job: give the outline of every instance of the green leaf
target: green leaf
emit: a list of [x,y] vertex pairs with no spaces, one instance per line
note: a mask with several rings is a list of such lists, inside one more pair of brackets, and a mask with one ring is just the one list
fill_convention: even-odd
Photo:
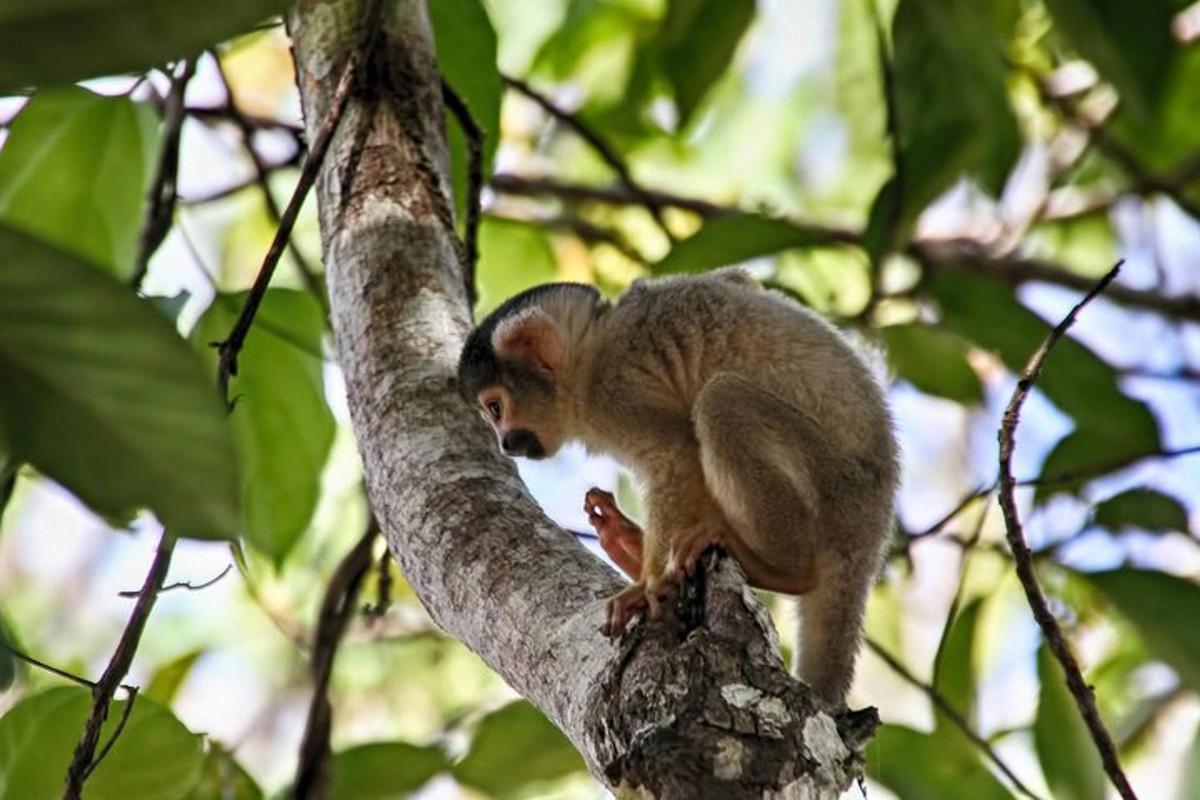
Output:
[[683,128],[712,84],[725,72],[754,16],[755,4],[753,0],[670,0],[657,43],[660,48],[663,68],[674,92],[679,121],[678,127]]
[[902,0],[893,19],[893,68],[902,175],[901,204],[895,227],[905,232],[921,210],[966,172],[979,178],[989,191],[998,192],[1020,149],[1020,138],[1008,103],[1002,40],[989,13],[981,13],[976,0]]
[[[271,288],[266,294],[238,359],[238,374],[230,382],[230,398],[235,401],[230,416],[243,469],[242,497],[245,510],[245,537],[261,551],[280,563],[309,525],[319,497],[321,475],[333,440],[335,425],[324,399],[321,348],[323,328],[321,309],[307,292]],[[218,355],[208,344],[225,338],[233,327],[246,295],[219,296],[197,324],[191,338],[216,373]]]
[[1177,789],[1176,800],[1194,800],[1200,796],[1200,727],[1198,727],[1195,734],[1188,752],[1183,759],[1184,769]]
[[0,155],[0,220],[78,255],[123,281],[133,274],[147,191],[160,145],[157,119],[152,109],[123,97],[104,97],[74,86],[37,93],[14,119]]
[[531,224],[486,217],[482,221],[479,235],[480,255],[477,271],[478,301],[476,314],[484,315],[511,296],[532,286],[554,280],[557,276],[556,260],[550,241],[544,230]]
[[981,763],[977,749],[954,745],[951,732],[925,734],[903,726],[884,724],[878,731],[868,747],[865,760],[868,775],[905,800],[945,800],[949,798],[970,798],[974,800],[1007,800],[1012,796]]
[[197,783],[187,795],[187,800],[262,800],[263,792],[254,780],[234,758],[232,754],[217,743],[209,741],[207,754],[204,759],[201,775]]
[[[1064,336],[1047,359],[1036,385],[1063,411],[1073,417],[1078,428],[1064,440],[1043,465],[1043,475],[1052,476],[1131,455],[1155,451],[1159,448],[1157,422],[1146,405],[1121,393],[1114,368],[1074,339]],[[1052,329],[1048,324],[1016,300],[1011,288],[991,279],[941,272],[928,281],[928,290],[938,301],[944,326],[983,348],[995,352],[1010,369],[1018,373]],[[1062,486],[1039,487],[1049,493]],[[1112,419],[1121,419],[1121,425],[1112,425]]]
[[1040,686],[1039,701],[1033,728],[1034,742],[1039,761],[1053,796],[1062,800],[1089,800],[1105,796],[1106,780],[1097,750],[1072,696],[1066,687],[1064,676],[1061,669],[1044,643],[1038,650],[1037,662]]
[[[945,630],[935,661],[934,687],[953,709],[967,720],[971,720],[975,696],[974,644],[978,619],[982,604],[981,599],[975,599],[962,608]],[[940,729],[948,727],[954,730],[958,727],[935,708],[935,724]]]
[[516,701],[484,717],[478,725],[469,752],[452,770],[460,782],[493,796],[507,796],[533,783],[559,778],[586,769],[582,759],[567,738],[534,707],[526,701]]
[[[491,173],[492,160],[500,137],[500,110],[504,86],[497,65],[497,36],[480,0],[432,0],[428,5],[434,35],[439,70],[447,82],[468,107],[472,117],[484,133],[482,179],[485,183]],[[451,177],[459,221],[464,220],[469,161],[466,135],[451,112],[447,111],[447,129],[451,156]]]
[[1093,522],[1114,531],[1131,528],[1157,532],[1188,531],[1188,513],[1177,499],[1152,489],[1136,488],[1119,493],[1097,505]]
[[40,0],[34,3],[6,0],[0,4],[0,94],[28,86],[62,84],[92,77],[130,71],[142,71],[174,59],[198,53],[203,48],[244,32],[290,4],[282,0],[56,0]]
[[1164,85],[1157,113],[1151,116],[1139,112],[1135,106],[1121,105],[1106,128],[1152,172],[1168,172],[1178,169],[1192,157],[1200,145],[1200,126],[1195,125],[1195,109],[1200,106],[1200,49],[1192,47],[1174,49],[1174,57],[1169,76]]
[[713,218],[693,235],[677,243],[666,256],[651,268],[657,274],[699,272],[723,266],[736,264],[793,248],[828,244],[831,240],[826,232],[795,225],[786,221],[754,214],[739,214]]
[[1157,571],[1127,568],[1084,574],[1085,578],[1100,589],[1137,630],[1151,654],[1171,666],[1194,691],[1200,689],[1200,618],[1200,586],[1189,580]]
[[1089,60],[1105,78],[1116,86],[1123,100],[1145,119],[1157,109],[1176,47],[1171,37],[1171,23],[1176,3],[1171,0],[1148,0],[1142,3],[1125,0],[1046,0],[1046,6],[1054,18],[1057,28],[1085,58]]
[[[120,737],[86,782],[87,800],[176,800],[185,796],[199,778],[202,762],[202,739],[188,731],[169,711],[146,698],[137,698]],[[90,690],[73,686],[52,689],[23,699],[0,719],[0,800],[30,800],[60,796],[69,761],[81,736],[91,703]],[[123,715],[126,701],[112,702],[99,738],[102,743],[110,741]]]
[[8,449],[17,460],[27,462],[63,484],[100,513],[116,517],[148,505],[175,535],[199,538],[232,538],[238,530],[239,510],[236,463],[225,411],[199,360],[160,313],[95,268],[26,235],[0,226],[0,386],[0,431],[6,432]]
[[160,666],[153,674],[143,694],[151,700],[168,707],[173,701],[179,689],[189,674],[196,661],[204,654],[203,650],[197,649],[186,653]]
[[0,614],[0,692],[7,690],[16,680],[18,669],[18,661],[12,651],[15,646],[14,638],[9,630],[7,621]]
[[449,769],[448,759],[441,749],[433,746],[421,747],[403,742],[379,742],[353,747],[339,752],[332,758],[330,800],[388,800],[392,798],[405,797],[415,792],[435,775]]
[[916,323],[884,327],[880,333],[886,345],[889,362],[897,374],[924,392],[966,404],[980,403],[983,398],[982,384],[967,360],[968,344],[959,337],[939,328]]

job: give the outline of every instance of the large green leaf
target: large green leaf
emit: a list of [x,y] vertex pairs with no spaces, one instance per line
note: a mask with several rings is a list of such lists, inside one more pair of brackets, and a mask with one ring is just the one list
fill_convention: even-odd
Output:
[[158,126],[153,109],[124,97],[104,97],[74,86],[37,93],[18,114],[0,153],[0,219],[81,256],[121,279],[127,279],[133,271],[148,186],[158,151]]
[[755,0],[670,0],[656,45],[661,49],[662,66],[674,92],[680,128],[685,125],[710,87],[727,68],[744,34],[754,17]]
[[1094,65],[1103,76],[1117,87],[1124,102],[1131,106],[1145,119],[1156,109],[1163,92],[1175,49],[1171,36],[1171,20],[1178,3],[1166,0],[1046,0],[1046,5],[1053,16],[1057,29]]
[[[278,562],[284,558],[308,526],[319,497],[320,479],[333,439],[335,426],[323,395],[321,343],[323,329],[321,310],[309,294],[292,290],[270,289],[266,294],[238,360],[238,375],[231,380],[229,391],[234,404],[230,415],[243,469],[242,493],[245,512],[245,536],[252,545]],[[208,343],[224,339],[232,329],[246,295],[219,296],[197,324],[192,339],[216,370],[217,353]]]
[[865,760],[868,776],[882,784],[904,800],[947,800],[951,798],[970,798],[974,800],[1008,800],[1012,796],[982,764],[977,749],[957,746],[950,731],[926,734],[902,726],[885,724],[878,731],[868,747]]
[[1195,732],[1187,754],[1184,758],[1184,769],[1177,789],[1176,800],[1194,800],[1200,796],[1200,726]]
[[389,800],[393,798],[406,797],[415,792],[435,775],[449,769],[448,759],[442,750],[433,746],[421,747],[403,742],[378,742],[349,748],[334,755],[331,764],[331,777],[330,800]]
[[[186,796],[199,779],[202,762],[202,739],[188,731],[168,710],[146,698],[137,698],[121,734],[110,751],[88,779],[85,794],[88,800],[175,800]],[[23,699],[0,719],[0,800],[42,800],[60,796],[67,767],[82,732],[92,702],[89,690],[72,686],[52,689]],[[109,742],[124,713],[125,700],[111,704],[99,741]]]
[[954,334],[939,328],[917,323],[883,327],[880,332],[887,349],[888,361],[897,374],[922,391],[965,404],[980,403],[983,398],[982,384],[967,360],[967,343]]
[[795,225],[787,221],[754,214],[738,214],[712,219],[693,235],[677,243],[666,256],[652,267],[656,274],[696,272],[739,263],[755,258],[772,255],[791,248],[828,244],[831,240],[826,232]]
[[[1043,464],[1043,475],[1055,475],[1130,455],[1152,452],[1159,447],[1157,422],[1146,405],[1123,394],[1119,389],[1115,369],[1074,339],[1065,336],[1048,357],[1036,386],[1075,421],[1077,428]],[[927,284],[928,290],[938,301],[944,325],[983,348],[995,352],[1012,371],[1019,371],[1050,332],[1050,326],[1016,299],[1010,287],[990,279],[950,273],[937,273]],[[1120,425],[1111,424],[1114,419],[1122,420]]]
[[1114,531],[1129,528],[1158,532],[1188,531],[1188,513],[1182,504],[1175,498],[1152,489],[1144,488],[1135,488],[1120,493],[1104,501],[1097,506],[1093,519],[1094,523]]
[[[969,721],[972,716],[975,697],[975,636],[982,600],[976,599],[967,604],[947,625],[939,647],[935,664],[934,687],[956,712]],[[951,728],[951,735],[959,735],[955,723],[947,719],[935,706],[935,723],[938,729]]]
[[1007,99],[1002,37],[991,14],[981,13],[976,0],[902,0],[893,19],[893,70],[897,124],[900,136],[900,181],[884,187],[872,213],[872,238],[886,244],[908,229],[921,210],[965,173],[978,177],[986,189],[997,192],[1020,150],[1020,138]]
[[[1169,76],[1163,89],[1157,113],[1152,116],[1137,113],[1135,108],[1120,106],[1107,128],[1148,170],[1159,173],[1168,173],[1186,164],[1200,146],[1200,127],[1196,123],[1196,110],[1200,105],[1200,47],[1177,48]],[[1197,191],[1193,185],[1192,196],[1197,198]]]
[[1099,755],[1072,696],[1066,687],[1063,672],[1044,643],[1039,649],[1037,658],[1040,687],[1039,701],[1033,728],[1035,748],[1045,777],[1054,797],[1063,800],[1088,800],[1104,797],[1106,781]]
[[37,0],[0,0],[0,94],[26,86],[59,84],[120,72],[145,70],[175,58],[195,54],[203,48],[243,32],[289,5],[285,0]]
[[480,256],[477,272],[478,301],[476,312],[482,316],[513,295],[532,286],[554,280],[557,275],[556,259],[550,241],[544,230],[532,224],[486,217],[482,221],[479,238]]
[[1085,574],[1086,578],[1100,589],[1136,628],[1149,651],[1178,672],[1181,679],[1195,690],[1200,690],[1200,611],[1200,585],[1186,579],[1153,570],[1123,568],[1115,570]]
[[478,725],[469,752],[453,769],[454,775],[462,783],[494,796],[501,797],[509,795],[532,783],[559,778],[586,769],[583,761],[568,739],[534,707],[526,701],[516,701],[484,717]]
[[[435,38],[439,70],[451,87],[466,104],[473,118],[484,133],[482,178],[485,183],[491,172],[492,159],[500,137],[500,113],[503,84],[497,65],[497,37],[487,14],[480,0],[431,0],[428,5]],[[451,177],[459,219],[464,217],[469,162],[466,138],[456,119],[448,112],[447,130],[451,155]]]
[[161,313],[95,268],[38,240],[0,226],[0,387],[0,437],[17,460],[28,462],[64,485],[99,512],[117,517],[148,505],[176,535],[200,538],[230,538],[236,534],[240,519],[234,451],[224,410],[198,359]]
[[188,800],[262,800],[263,792],[254,780],[234,758],[232,754],[216,743],[209,741],[208,748],[199,780],[186,796]]

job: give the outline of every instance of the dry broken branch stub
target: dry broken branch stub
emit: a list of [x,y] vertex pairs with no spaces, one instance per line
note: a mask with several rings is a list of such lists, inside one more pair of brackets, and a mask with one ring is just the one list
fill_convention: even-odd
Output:
[[[621,587],[616,575],[540,512],[510,462],[500,456],[480,419],[462,404],[453,383],[459,350],[470,325],[454,227],[443,218],[450,201],[441,89],[423,1],[404,0],[388,6],[371,59],[373,87],[351,97],[316,184],[336,343],[346,378],[348,401],[376,514],[405,575],[437,624],[477,653],[566,733],[599,780],[659,797],[837,797],[856,777],[873,714],[834,716],[815,708],[806,688],[789,677],[779,657],[770,624],[733,562],[726,558],[708,568],[700,624],[683,625],[676,616],[641,627],[619,648],[600,633],[605,600]],[[334,100],[331,74],[353,42],[353,22],[363,12],[355,0],[301,0],[291,16],[298,80],[310,132],[326,117]]]

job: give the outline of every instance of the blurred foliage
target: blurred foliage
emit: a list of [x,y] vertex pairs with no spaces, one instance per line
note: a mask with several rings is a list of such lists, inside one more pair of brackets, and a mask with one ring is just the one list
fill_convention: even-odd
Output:
[[[1041,797],[1095,798],[1107,789],[1091,742],[1014,584],[998,517],[976,501],[928,537],[910,538],[995,476],[995,430],[1014,377],[1088,281],[1127,257],[1120,302],[1097,301],[1049,358],[1020,431],[1021,502],[1042,578],[1135,779],[1152,796],[1192,800],[1200,787],[1200,644],[1195,462],[1155,457],[1198,442],[1194,258],[1200,193],[1200,7],[1178,0],[824,0],[797,8],[776,0],[428,0],[442,75],[483,131],[484,179],[503,174],[484,194],[476,314],[531,285],[557,279],[593,282],[613,297],[642,275],[698,272],[736,263],[883,351],[908,467],[894,554],[870,605],[868,633],[938,693]],[[240,356],[226,415],[214,391],[215,343],[227,336],[274,231],[205,48],[216,47],[277,201],[290,193],[303,143],[279,1],[22,2],[0,3],[0,90],[21,93],[0,102],[0,616],[0,799],[56,797],[90,699],[88,691],[19,661],[12,647],[86,676],[97,674],[129,612],[115,592],[137,584],[158,522],[185,538],[175,568],[192,575],[238,566],[203,592],[177,591],[161,599],[134,667],[142,686],[122,735],[87,783],[87,797],[258,798],[285,793],[310,692],[305,652],[328,576],[366,523],[362,478],[326,321],[286,256]],[[400,574],[369,574],[360,600],[385,612],[353,623],[333,674],[332,798],[396,798],[453,785],[467,797],[598,796],[568,740],[460,645],[435,630]],[[1013,797],[1017,791],[951,717],[866,655],[854,701],[879,705],[886,723],[866,754],[872,790],[908,798]],[[130,286],[159,163],[167,63],[201,55],[189,90],[174,224],[140,286]],[[461,221],[470,152],[462,125],[447,114],[451,178]],[[311,198],[293,237],[311,261],[321,248]],[[576,123],[555,119],[504,79],[522,79]],[[612,472],[622,504],[637,516],[637,494],[628,474]],[[580,126],[624,161],[624,180],[580,133]],[[969,244],[962,259],[926,247],[947,241]],[[110,708],[102,742],[124,714],[124,699]],[[97,516],[65,501],[55,481]]]

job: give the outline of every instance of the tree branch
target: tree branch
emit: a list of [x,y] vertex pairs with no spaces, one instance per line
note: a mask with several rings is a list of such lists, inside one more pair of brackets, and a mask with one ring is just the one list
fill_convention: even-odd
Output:
[[481,199],[483,180],[483,150],[485,134],[472,115],[466,103],[443,77],[441,84],[444,102],[460,125],[466,140],[468,153],[467,180],[463,229],[463,278],[469,304],[473,307],[477,299],[475,273],[478,256],[478,232],[482,210]]
[[219,353],[218,384],[221,396],[228,402],[228,379],[237,373],[237,357],[253,323],[256,312],[264,297],[279,259],[288,242],[297,217],[305,199],[315,180],[342,116],[356,81],[361,82],[367,42],[374,36],[373,20],[377,18],[381,0],[366,0],[371,12],[366,18],[358,39],[359,46],[351,50],[345,60],[328,113],[317,126],[295,189],[280,219],[279,226],[237,320],[228,337],[217,345]]
[[655,220],[669,242],[674,242],[675,238],[663,216],[663,206],[653,194],[647,191],[634,179],[630,170],[621,156],[597,133],[577,115],[560,107],[547,97],[522,80],[509,76],[503,76],[504,83],[532,100],[552,117],[572,130],[592,148],[606,165],[616,174],[620,182],[647,210]]
[[1073,696],[1102,760],[1105,771],[1124,800],[1135,800],[1136,796],[1121,768],[1116,748],[1098,713],[1091,687],[1087,685],[1060,627],[1050,611],[1034,571],[1032,555],[1026,542],[1015,500],[1016,482],[1012,474],[1012,459],[1021,407],[1037,379],[1048,354],[1073,323],[1083,307],[1107,288],[1116,276],[1121,265],[1119,261],[1084,297],[1051,332],[1026,365],[1019,376],[1017,387],[1004,413],[999,433],[999,499],[1005,520],[1007,536],[1017,573],[1036,621],[1042,630],[1049,648],[1059,662],[1065,674],[1067,686]]
[[[316,187],[337,345],[372,502],[393,554],[437,625],[467,644],[566,733],[600,781],[664,798],[779,796],[788,792],[832,799],[859,774],[862,748],[876,718],[872,713],[836,716],[815,707],[809,692],[789,676],[779,657],[772,627],[732,559],[708,562],[691,598],[656,622],[639,624],[617,645],[600,634],[605,599],[622,586],[615,573],[544,517],[525,489],[511,462],[498,456],[482,422],[462,404],[453,385],[458,353],[472,322],[462,282],[457,236],[445,217],[450,201],[442,97],[423,0],[400,0],[387,8],[367,90],[351,98]],[[333,14],[323,2],[300,3],[290,17],[300,90],[310,131],[326,117],[333,101],[328,70],[351,45],[344,22],[361,16],[358,3],[344,0]]]
[[[270,219],[278,228],[282,221],[281,210],[270,188],[270,171],[267,164],[254,146],[253,138],[256,128],[239,108],[231,86],[226,75],[218,53],[214,49],[211,53],[220,82],[226,94],[228,118],[238,129],[242,137],[244,149],[251,161],[255,179],[261,190]],[[327,321],[329,310],[326,290],[320,277],[309,263],[288,232],[287,245],[306,288],[314,296],[322,310],[322,318]]]
[[[82,737],[76,748],[68,769],[63,797],[67,800],[79,800],[84,782],[98,761],[94,757],[101,730],[116,690],[127,672],[135,654],[143,632],[168,570],[176,540],[170,532],[164,531],[136,603],[120,639],[106,668],[93,689],[93,701]],[[133,701],[132,691],[127,706],[127,712]],[[113,742],[120,732],[119,728],[114,733]],[[104,752],[112,746],[110,741]]]
[[292,796],[300,800],[325,798],[330,778],[328,771],[332,709],[328,696],[328,688],[338,647],[356,607],[357,598],[364,577],[371,564],[372,550],[378,530],[373,516],[368,521],[365,533],[337,566],[326,589],[316,626],[311,661],[314,689],[302,738]]
[[168,234],[172,224],[177,198],[177,180],[181,132],[184,115],[184,98],[187,85],[194,73],[195,59],[184,59],[177,75],[172,75],[170,89],[163,106],[162,146],[156,173],[148,194],[149,209],[139,236],[138,251],[130,284],[136,288],[140,286],[147,272],[151,257]]

